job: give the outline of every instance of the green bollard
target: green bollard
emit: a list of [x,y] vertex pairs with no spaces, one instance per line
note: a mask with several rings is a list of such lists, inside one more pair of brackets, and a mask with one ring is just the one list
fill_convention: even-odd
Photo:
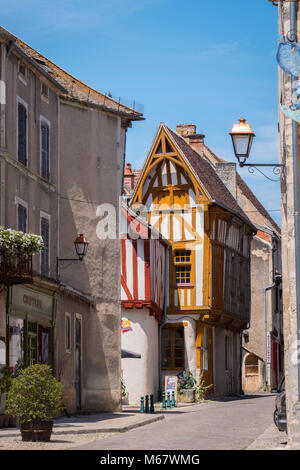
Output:
[[162,408],[165,409],[166,407],[166,405],[165,392],[162,392]]
[[145,413],[149,413],[149,397],[147,394],[145,397]]
[[150,413],[154,414],[155,413],[154,404],[154,397],[152,393],[150,396]]
[[171,407],[176,407],[175,397],[175,393],[176,392],[172,391],[172,398]]
[[144,405],[144,397],[141,397],[140,401],[141,399],[140,409],[140,413],[144,413],[145,412]]
[[170,394],[168,391],[167,398],[167,408],[171,408],[170,395]]

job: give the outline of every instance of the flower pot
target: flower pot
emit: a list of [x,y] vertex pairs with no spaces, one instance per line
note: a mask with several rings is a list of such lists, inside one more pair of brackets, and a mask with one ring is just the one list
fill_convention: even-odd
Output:
[[53,421],[30,421],[32,422],[22,423],[20,427],[22,437],[22,441],[41,442],[49,442],[51,437],[53,426]]
[[191,403],[195,402],[195,389],[184,389],[183,388],[182,393],[178,393],[177,397],[177,401],[183,403]]

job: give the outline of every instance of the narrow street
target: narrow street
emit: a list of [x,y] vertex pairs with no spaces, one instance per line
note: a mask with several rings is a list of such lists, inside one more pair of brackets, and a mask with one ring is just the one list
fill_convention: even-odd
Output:
[[[116,435],[74,448],[73,450],[163,450],[244,450],[260,435],[271,425],[272,427],[275,395],[251,395],[240,399],[228,399],[228,401],[209,401],[193,406],[178,410],[174,410],[165,415],[164,420],[124,433]],[[285,433],[280,433],[279,439],[285,441]]]

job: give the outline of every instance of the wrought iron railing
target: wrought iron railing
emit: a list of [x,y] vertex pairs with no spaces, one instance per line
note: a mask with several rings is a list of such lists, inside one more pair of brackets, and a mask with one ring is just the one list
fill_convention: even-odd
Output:
[[10,285],[28,283],[32,283],[32,255],[24,253],[12,254],[4,250],[0,251],[0,285]]

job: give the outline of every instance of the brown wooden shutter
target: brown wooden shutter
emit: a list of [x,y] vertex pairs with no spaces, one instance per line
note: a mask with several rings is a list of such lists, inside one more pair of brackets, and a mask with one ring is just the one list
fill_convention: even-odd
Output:
[[43,239],[44,245],[44,247],[41,253],[41,273],[46,276],[48,276],[49,272],[49,222],[47,219],[43,218],[41,220],[41,235]]
[[25,106],[20,103],[18,105],[18,161],[24,165],[25,166],[27,166],[27,111],[25,107]]
[[46,124],[44,122],[41,126],[41,175],[44,179],[49,180],[50,176],[50,170],[49,172],[50,166],[50,159],[49,161],[50,155],[49,151],[50,149],[50,145],[49,139],[50,135],[49,130],[49,126]]

